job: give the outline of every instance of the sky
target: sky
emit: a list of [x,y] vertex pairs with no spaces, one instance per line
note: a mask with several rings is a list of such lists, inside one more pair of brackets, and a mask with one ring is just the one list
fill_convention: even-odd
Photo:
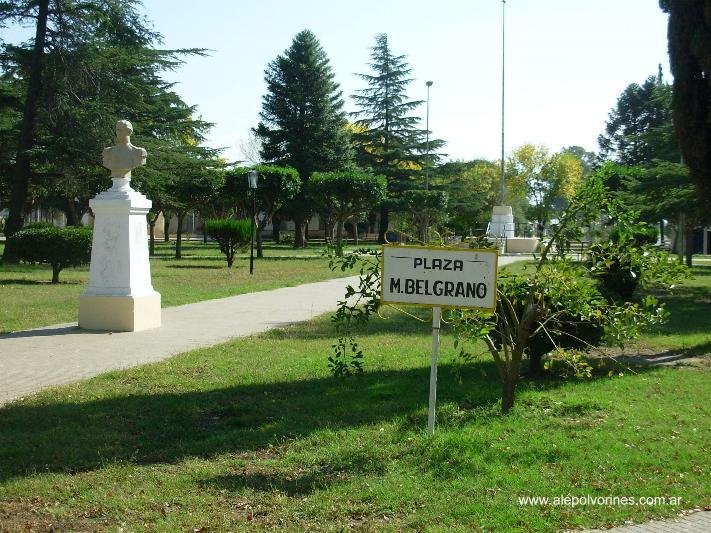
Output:
[[[335,0],[144,0],[144,13],[163,38],[165,48],[209,48],[207,57],[187,57],[184,65],[165,76],[188,104],[197,106],[197,114],[214,125],[206,144],[225,148],[224,156],[231,161],[245,159],[240,147],[250,138],[250,129],[256,125],[266,85],[263,78],[266,65],[289,47],[295,34],[306,28],[315,33],[328,57],[345,97],[347,112],[356,110],[349,96],[365,85],[354,73],[369,73],[370,50],[378,33],[387,33],[393,53],[406,55],[412,70],[408,96],[414,100],[426,100],[426,81],[433,81],[430,94],[430,128],[433,137],[445,140],[448,159],[499,159],[501,148],[501,63],[502,1],[496,0],[361,0],[356,2]],[[665,15],[659,9],[657,0],[507,0],[505,7],[506,54],[505,153],[525,143],[541,144],[554,151],[573,144],[597,152],[597,136],[602,132],[607,115],[626,86],[656,73],[660,62],[669,81]],[[419,109],[424,125],[425,107]]]

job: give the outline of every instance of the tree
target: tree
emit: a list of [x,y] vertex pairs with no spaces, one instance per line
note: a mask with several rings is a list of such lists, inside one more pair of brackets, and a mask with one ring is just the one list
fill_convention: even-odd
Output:
[[514,150],[508,161],[514,183],[522,185],[527,198],[531,204],[527,216],[536,220],[541,228],[548,223],[557,204],[559,208],[563,208],[566,201],[573,197],[582,181],[582,163],[578,157],[569,153],[560,153],[551,155],[545,147],[526,144]]
[[654,158],[678,163],[680,156],[676,141],[673,136],[671,103],[672,99],[672,90],[670,85],[664,82],[660,67],[658,74],[647,78],[641,86],[636,83],[628,85],[618,99],[615,107],[610,111],[605,127],[605,132],[598,137],[602,159],[612,159],[618,163],[625,165],[649,164]]
[[623,186],[620,197],[629,207],[638,211],[642,220],[652,223],[665,219],[676,221],[679,231],[677,245],[683,244],[678,242],[684,239],[683,246],[678,246],[679,254],[683,249],[687,266],[692,266],[693,238],[693,229],[709,221],[711,217],[705,207],[696,187],[689,181],[689,169],[684,164],[659,161],[654,165],[646,169],[634,168],[627,171],[623,180]]
[[30,262],[49,263],[52,267],[52,284],[58,284],[60,271],[69,266],[77,266],[89,263],[91,257],[92,239],[92,230],[72,227],[62,228],[50,226],[42,227],[28,228],[15,233],[9,238],[20,260]]
[[[419,100],[409,100],[405,91],[412,80],[409,76],[411,72],[404,55],[393,55],[386,34],[379,34],[371,51],[371,74],[357,74],[368,86],[352,96],[359,109],[354,115],[356,119],[353,136],[356,153],[356,160],[359,166],[372,169],[374,173],[386,176],[388,183],[388,193],[391,198],[396,198],[405,190],[412,187],[416,173],[432,163],[436,157],[430,156],[445,144],[436,138],[426,142],[426,132],[418,127],[421,118],[412,114],[423,102]],[[379,242],[383,243],[389,223],[390,203],[382,203],[380,211]]]
[[448,196],[446,192],[439,190],[410,189],[403,192],[394,209],[403,213],[408,225],[413,229],[421,242],[428,243],[430,239],[429,230],[430,226],[438,226],[447,220],[447,216]]
[[660,7],[669,14],[668,33],[669,53],[671,70],[674,76],[672,105],[674,125],[685,164],[689,167],[691,180],[696,184],[708,210],[711,210],[711,19],[709,15],[711,4],[708,0],[660,0]]
[[488,219],[497,200],[500,183],[499,167],[495,163],[484,160],[477,160],[468,162],[458,161],[445,163],[435,168],[433,174],[433,182],[434,186],[446,192],[448,196],[448,208],[449,216],[448,225],[457,235],[469,235],[477,229],[478,223]]
[[236,220],[232,219],[209,219],[205,221],[205,227],[207,234],[217,242],[222,252],[226,257],[228,268],[233,267],[234,257],[237,250],[245,248],[250,241],[251,237],[251,221],[247,219]]
[[[253,130],[261,143],[260,155],[263,161],[274,164],[291,166],[297,170],[304,187],[313,172],[333,171],[342,168],[351,158],[342,95],[327,57],[315,35],[307,29],[295,35],[290,47],[269,64],[265,72],[267,92],[263,97],[259,125]],[[313,208],[303,190],[288,203],[285,210],[293,219],[296,226],[295,237],[295,247],[304,247],[306,242],[306,224]]]
[[[256,209],[255,218],[257,253],[258,258],[263,258],[263,246],[262,233],[264,229],[272,220],[276,212],[287,202],[295,197],[301,190],[301,180],[297,171],[290,167],[284,167],[272,165],[258,165],[253,169],[259,173],[258,186],[255,192]],[[248,169],[240,168],[229,172],[230,176],[234,178],[235,193],[244,199],[244,206],[251,210],[251,194],[246,177]]]
[[[137,1],[91,0],[84,2],[66,2],[58,0],[11,0],[0,4],[0,25],[33,23],[36,29],[34,42],[20,45],[4,44],[0,55],[3,81],[22,94],[22,123],[15,127],[17,140],[13,160],[9,202],[10,218],[9,234],[21,228],[30,193],[34,200],[62,209],[70,223],[79,223],[82,215],[88,211],[88,200],[107,185],[107,173],[98,163],[97,153],[113,141],[113,128],[118,117],[133,120],[136,128],[134,142],[147,146],[146,139],[166,139],[189,134],[197,139],[208,125],[191,119],[192,109],[181,100],[159,76],[162,71],[176,67],[184,54],[201,53],[200,50],[158,50],[153,47],[161,38],[148,27],[136,9]],[[8,260],[12,254],[11,247],[5,250]]]
[[364,213],[376,206],[385,200],[387,192],[387,183],[385,177],[358,170],[346,170],[346,171],[326,173],[315,173],[309,182],[308,193],[316,203],[331,212],[335,220],[336,226],[336,254],[342,257],[342,240],[343,226],[346,220],[356,215]]

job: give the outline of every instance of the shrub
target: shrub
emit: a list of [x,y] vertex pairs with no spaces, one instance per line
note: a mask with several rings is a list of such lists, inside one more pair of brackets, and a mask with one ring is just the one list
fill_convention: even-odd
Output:
[[633,243],[633,246],[640,247],[646,244],[656,244],[658,236],[656,227],[647,225],[642,223],[639,223],[626,230],[616,225],[610,232],[609,239],[614,243],[618,243],[622,241],[627,241]]
[[22,229],[24,230],[33,229],[38,229],[52,228],[56,227],[52,224],[48,222],[44,221],[36,221],[25,225]]
[[53,268],[52,283],[58,283],[61,270],[69,266],[76,266],[89,263],[91,256],[92,233],[90,229],[73,227],[61,228],[50,226],[48,227],[34,227],[26,228],[14,234],[9,240],[11,245],[19,260],[32,263],[49,263]]
[[250,241],[251,235],[251,221],[248,219],[208,219],[205,223],[205,230],[208,236],[215,240],[218,244],[222,253],[226,256],[228,267],[232,267],[236,251],[245,248]]
[[[545,289],[541,295],[541,304],[545,311],[539,318],[539,323],[549,324],[530,336],[527,352],[529,357],[529,369],[534,375],[542,371],[542,357],[556,348],[575,348],[586,349],[593,346],[599,346],[604,336],[604,326],[592,317],[597,309],[601,309],[604,299],[597,287],[595,280],[589,277],[582,268],[563,262],[543,266],[540,273],[545,280]],[[522,315],[524,305],[532,284],[529,273],[522,274],[503,274],[500,278],[500,290],[512,304],[518,316]],[[549,317],[556,317],[547,323]]]

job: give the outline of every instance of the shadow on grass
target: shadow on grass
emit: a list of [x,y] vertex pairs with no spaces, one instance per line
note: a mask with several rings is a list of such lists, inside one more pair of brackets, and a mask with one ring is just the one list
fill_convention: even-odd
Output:
[[[45,280],[43,279],[38,280],[22,279],[0,279],[0,285],[20,285],[37,286],[37,285],[46,286],[78,285],[86,283],[82,280],[70,280],[66,281],[60,280],[59,283],[53,284],[50,279]],[[51,277],[51,271],[50,274]]]
[[183,269],[201,269],[220,270],[226,268],[228,268],[226,263],[221,265],[195,265],[183,264],[167,265],[166,268]]
[[[426,427],[429,369],[424,368],[372,372],[345,381],[329,378],[237,386],[213,390],[178,393],[135,394],[82,403],[11,404],[0,409],[0,482],[41,472],[69,473],[96,469],[110,461],[127,461],[139,464],[172,463],[188,457],[210,457],[216,454],[256,451],[289,438],[302,437],[322,428],[337,430],[399,419],[403,430],[417,431]],[[439,405],[449,402],[474,408],[494,408],[499,401],[500,390],[493,363],[481,362],[464,371],[464,386],[459,386],[449,365],[440,366]],[[257,486],[276,483],[268,474],[257,472],[245,477],[226,479],[219,482],[236,486]],[[285,490],[297,491],[315,484],[315,478],[283,481]],[[355,468],[354,464],[369,458],[347,458],[342,468]],[[558,385],[552,382],[534,384],[537,389]]]

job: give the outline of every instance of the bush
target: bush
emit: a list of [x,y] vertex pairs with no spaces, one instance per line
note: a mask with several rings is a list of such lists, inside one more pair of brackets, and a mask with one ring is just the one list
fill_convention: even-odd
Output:
[[209,219],[205,221],[205,230],[208,236],[215,240],[218,244],[222,253],[226,256],[228,267],[232,267],[236,250],[245,248],[250,241],[251,235],[251,221],[248,219]]
[[610,241],[614,243],[627,242],[637,247],[640,247],[646,244],[656,244],[658,236],[658,233],[656,227],[640,223],[635,225],[627,230],[622,229],[618,226],[616,226],[611,230],[609,235]]
[[[555,316],[546,329],[537,332],[530,337],[527,351],[529,358],[529,368],[532,374],[539,374],[542,369],[541,363],[544,355],[557,348],[569,349],[574,348],[584,349],[600,345],[604,336],[604,326],[591,317],[604,300],[594,280],[587,276],[583,269],[564,263],[550,264],[542,268],[541,274],[546,280],[542,303],[547,312],[539,318],[541,323],[551,316]],[[518,316],[522,315],[524,304],[530,288],[530,275],[525,274],[503,274],[500,278],[500,290],[512,302]]]
[[22,229],[24,230],[33,229],[40,229],[52,228],[56,227],[52,224],[48,222],[44,221],[36,221],[25,225]]
[[90,229],[72,227],[60,228],[49,225],[49,227],[34,227],[26,228],[14,234],[9,240],[8,244],[13,250],[19,260],[32,263],[48,263],[53,267],[52,283],[58,283],[61,270],[69,266],[77,266],[89,263],[91,258],[92,231]]

